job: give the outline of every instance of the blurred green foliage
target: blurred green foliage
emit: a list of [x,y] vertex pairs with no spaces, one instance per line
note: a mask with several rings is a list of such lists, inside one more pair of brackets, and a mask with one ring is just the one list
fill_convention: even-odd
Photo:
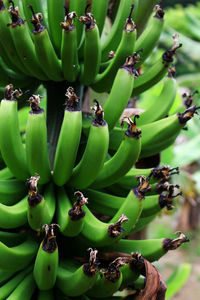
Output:
[[199,0],[163,0],[164,7],[171,6],[173,6],[177,4],[181,4],[185,6],[189,4],[194,4]]

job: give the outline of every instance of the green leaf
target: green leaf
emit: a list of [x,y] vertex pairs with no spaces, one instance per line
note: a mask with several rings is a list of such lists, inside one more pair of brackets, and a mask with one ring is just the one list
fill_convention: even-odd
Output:
[[166,296],[166,300],[169,299],[175,295],[184,285],[188,279],[191,272],[191,265],[187,263],[184,263],[182,264],[176,268],[172,275],[167,279],[166,283],[167,287]]

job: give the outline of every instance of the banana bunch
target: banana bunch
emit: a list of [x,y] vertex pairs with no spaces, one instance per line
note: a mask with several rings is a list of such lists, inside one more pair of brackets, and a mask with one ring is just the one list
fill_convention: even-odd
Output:
[[[142,73],[142,65],[155,47],[162,31],[164,11],[156,4],[151,16],[150,13],[156,0],[120,0],[114,6],[113,1],[104,0],[42,1],[36,0],[0,1],[0,66],[2,70],[0,80],[4,89],[0,109],[0,293],[0,299],[70,299],[75,296],[79,299],[111,298],[116,291],[133,286],[142,273],[137,263],[138,252],[150,262],[154,262],[171,250],[175,249],[189,240],[184,234],[180,233],[176,236],[154,240],[132,240],[128,237],[148,225],[164,208],[170,211],[173,207],[173,199],[181,194],[178,186],[170,183],[171,175],[179,173],[178,169],[165,166],[147,169],[138,169],[135,165],[138,160],[154,155],[171,145],[189,120],[197,113],[198,106],[190,106],[176,114],[167,116],[176,97],[176,82],[173,76],[175,71],[172,65],[175,52],[181,46],[175,34],[173,46],[168,50],[146,71]],[[131,97],[136,97],[163,79],[163,88],[158,100],[151,105],[142,114],[125,115],[120,119]],[[110,92],[103,106],[96,98],[89,114],[83,114],[84,99],[89,86],[98,93]],[[18,103],[23,107],[22,94],[29,103],[31,109],[26,113],[25,128],[20,129]],[[113,24],[108,35],[105,37],[104,26],[108,9],[111,13],[113,4]],[[47,98],[47,112],[41,105],[42,96],[36,91],[39,86],[46,90]],[[146,18],[141,21],[143,14]]]

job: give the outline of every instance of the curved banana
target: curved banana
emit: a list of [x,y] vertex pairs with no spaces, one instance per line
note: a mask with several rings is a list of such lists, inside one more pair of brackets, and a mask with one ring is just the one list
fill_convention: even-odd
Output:
[[[17,2],[21,2],[22,2],[21,4],[23,7],[24,17],[23,16],[21,17],[26,19],[28,27],[29,27],[30,33],[32,30],[32,26],[30,22],[29,23],[30,18],[31,20],[32,14],[29,8],[30,2],[29,0],[22,0],[24,1],[18,0]],[[39,12],[43,14],[44,12],[44,3],[41,1],[35,0],[31,0],[31,4],[33,7],[34,11]],[[47,21],[44,17],[44,23],[47,28]],[[15,1],[15,6],[18,6],[18,3],[17,3],[16,4],[16,0]],[[21,8],[20,10],[20,15],[21,13]]]
[[96,23],[98,27],[100,36],[101,36],[103,29],[107,13],[108,8],[109,0],[93,0],[92,3],[92,9],[91,11],[94,16]]
[[48,290],[52,289],[55,283],[57,275],[58,267],[58,247],[56,241],[56,237],[55,237],[53,228],[55,225],[58,226],[57,224],[51,224],[49,227],[46,223],[44,226],[45,230],[45,237],[41,243],[36,258],[34,266],[33,275],[37,285],[40,290]]
[[[120,43],[120,42],[122,35],[123,28],[126,21],[126,19],[129,13],[131,5],[135,2],[132,0],[120,0],[120,4],[119,4],[116,17],[110,33],[109,34],[106,39],[103,40],[102,45],[102,59],[103,61],[107,60],[110,50],[115,51]],[[126,56],[133,54],[131,53],[127,55]]]
[[[177,196],[181,195],[181,191],[175,195],[174,194],[175,189],[180,187],[177,185],[170,184],[167,182],[159,184],[156,185],[156,194],[144,197],[143,206],[142,212],[140,218],[146,218],[153,215],[158,214],[165,206],[169,210],[173,210],[173,198],[177,197]],[[97,191],[93,190],[86,190],[85,193],[87,197],[91,197],[92,200],[89,205],[91,208],[98,212],[112,217],[117,211],[121,206],[126,199],[126,198],[115,196]]]
[[47,78],[40,68],[41,65],[40,65],[36,56],[34,45],[31,37],[29,33],[28,25],[25,22],[20,16],[18,7],[15,7],[13,0],[12,2],[11,0],[12,6],[9,7],[9,11],[11,15],[12,22],[9,24],[11,27],[11,33],[13,40],[17,53],[18,56],[25,69],[30,75],[35,77],[41,80],[47,80]]
[[[181,130],[185,125],[193,116],[198,108],[199,107],[193,106],[185,110],[183,113],[175,114],[171,116],[143,126],[141,128],[143,134],[142,137],[142,142],[143,148],[141,151],[140,157],[145,157],[146,155],[150,156],[159,152],[164,149],[172,143],[175,139]],[[157,147],[157,151],[154,147],[155,143]]]
[[175,99],[176,95],[176,81],[173,77],[175,70],[174,68],[170,68],[167,76],[165,79],[161,93],[158,97],[159,98],[155,100],[153,105],[151,105],[149,109],[148,109],[144,112],[140,114],[140,117],[137,123],[138,125],[139,126],[154,122],[161,119],[166,117],[166,115],[168,115],[170,109]]
[[73,87],[68,87],[66,94],[67,98],[65,111],[62,125],[57,145],[54,163],[53,174],[53,179],[55,183],[59,186],[64,185],[69,179],[72,173],[80,141],[81,136],[82,124],[82,113],[78,106],[79,104],[79,99],[74,92]]
[[27,205],[26,200],[27,202],[27,196],[20,201],[15,204],[16,205],[11,206],[7,206],[0,203],[0,227],[6,229],[19,227],[23,225],[27,222],[27,216],[26,218],[27,212]]
[[51,174],[50,171],[50,163],[48,154],[47,143],[47,133],[46,120],[44,110],[40,108],[40,101],[41,95],[32,95],[29,99],[31,109],[29,112],[26,127],[26,157],[28,168],[31,175],[36,173],[40,175],[40,184],[47,183],[50,179]]
[[[108,66],[105,70],[105,71],[101,73],[96,76],[95,80],[91,86],[96,92],[101,92],[110,91],[113,84],[114,79],[118,70],[124,63],[124,62],[128,56],[133,55],[134,49],[135,49],[136,33],[136,28],[134,23],[131,17],[132,11],[132,9],[129,17],[126,22],[121,40],[121,41],[118,47],[115,55]],[[136,56],[137,58],[137,54],[136,52]]]
[[33,276],[33,274],[31,271],[22,281],[10,295],[7,299],[10,300],[16,300],[25,299],[30,300],[35,290],[36,286]]
[[9,168],[6,167],[0,170],[0,180],[5,180],[13,178],[13,175],[9,169]]
[[2,286],[0,288],[0,300],[2,300],[7,299],[7,298],[17,287],[32,270],[33,268],[33,266],[31,265],[24,270],[19,273],[18,273],[6,283]]
[[21,200],[26,194],[26,190],[24,182],[21,181],[17,179],[6,179],[8,180],[2,179],[4,180],[0,180],[0,203],[4,205],[11,205],[17,203],[17,201]]
[[134,87],[132,93],[132,97],[136,96],[140,94],[154,85],[162,79],[166,74],[173,61],[173,58],[176,52],[176,50],[182,46],[182,44],[179,44],[178,41],[177,35],[172,36],[174,40],[174,44],[171,49],[172,50],[167,50],[158,60],[158,61],[153,64],[148,70],[137,78],[135,80]]
[[6,59],[2,53],[2,49],[3,50],[0,46],[0,57],[1,55],[0,63],[0,67],[1,71],[0,76],[1,85],[3,86],[7,85],[8,81],[11,82],[12,82],[12,84],[16,86],[20,86],[22,88],[26,88],[27,86],[31,87],[29,86],[33,85],[33,80],[32,78],[27,76],[20,72],[17,72],[13,70],[13,66],[10,66]]
[[129,285],[133,283],[139,277],[140,273],[136,267],[135,266],[137,256],[133,256],[132,254],[133,258],[134,259],[129,259],[125,265],[120,268],[120,270],[122,274],[122,284],[121,282],[120,290],[125,288]]
[[189,241],[189,239],[183,234],[179,232],[179,237],[178,237],[174,239],[169,238],[161,239],[138,240],[128,240],[122,239],[116,243],[102,249],[104,252],[109,251],[107,252],[111,252],[115,251],[119,254],[118,252],[129,254],[133,252],[137,252],[141,253],[143,257],[151,262],[155,261],[162,257],[164,255],[170,250],[174,250],[176,249],[184,243]]
[[13,90],[13,84],[8,84],[5,89],[5,98],[1,101],[0,114],[0,147],[2,156],[8,168],[10,169],[14,176],[22,180],[26,180],[29,176],[26,163],[26,157],[24,148],[21,140],[18,122],[17,104],[17,100],[14,98],[21,95],[21,92],[18,90]]
[[0,289],[2,288],[3,284],[5,285],[8,280],[17,272],[15,271],[8,270],[2,269],[0,269],[0,283],[1,287]]
[[109,137],[108,131],[108,127],[107,123],[103,120],[103,112],[101,107],[95,99],[96,104],[93,109],[95,110],[95,120],[91,123],[89,135],[84,153],[80,161],[77,166],[73,170],[72,175],[67,184],[76,188],[80,189],[85,188],[91,184],[94,181],[102,167],[107,154]]
[[139,37],[136,42],[135,48],[137,52],[140,49],[144,50],[140,53],[140,60],[137,65],[137,68],[141,65],[152,52],[158,41],[163,29],[164,23],[164,12],[162,8],[158,5],[157,4],[154,8],[155,13],[154,17],[153,14],[147,24],[145,29]]
[[[60,57],[60,51],[62,36],[62,31],[60,27],[60,22],[62,22],[64,17],[64,9],[63,4],[64,6],[64,1],[62,0],[53,1],[51,0],[47,0],[47,6],[48,18],[48,22],[51,40],[58,57]],[[40,12],[42,11],[37,11]]]
[[136,22],[139,34],[140,35],[143,30],[150,15],[154,6],[155,5],[159,2],[155,0],[139,0],[138,3],[137,12],[135,18],[135,22]]
[[94,284],[97,279],[98,265],[96,260],[97,250],[93,251],[90,247],[89,252],[90,250],[90,255],[89,262],[84,264],[80,266],[73,265],[71,261],[65,261],[59,265],[56,283],[56,285],[66,296],[70,296],[74,297],[79,296],[83,294],[89,290]]
[[61,22],[60,24],[62,28],[62,34],[61,53],[62,69],[64,77],[68,82],[72,82],[76,81],[78,75],[80,70],[79,62],[78,58],[77,37],[76,26],[73,25],[73,19],[76,18],[76,14],[77,13],[74,12],[70,13],[66,13],[65,17],[64,22]]
[[87,6],[86,8],[85,15],[80,17],[80,21],[84,24],[85,24],[85,29],[84,50],[84,54],[83,65],[81,69],[81,73],[79,79],[81,83],[87,86],[91,84],[94,80],[99,70],[101,58],[101,53],[100,40],[98,26],[96,25],[96,21],[91,13],[87,13]]
[[12,247],[20,244],[26,240],[27,238],[27,233],[22,231],[23,232],[18,233],[5,231],[0,231],[0,241],[4,244],[9,247]]
[[[198,108],[199,107],[193,106],[185,110],[183,113],[175,114],[157,121],[141,126],[142,136],[142,147],[140,157],[147,157],[155,154],[166,148],[175,140],[180,131],[185,125],[193,116]],[[125,130],[116,126],[110,134],[109,148],[113,150],[117,150],[121,142]]]
[[[119,182],[116,183],[118,184],[129,190],[134,186],[134,187],[138,185],[138,176],[141,176],[150,177],[150,183],[153,184],[157,181],[162,182],[170,181],[172,175],[179,174],[179,169],[178,167],[172,168],[169,166],[162,166],[159,168],[140,169],[136,169],[132,168]],[[150,175],[151,173],[151,177]]]
[[[134,60],[134,56],[129,56],[126,60],[126,61],[123,65],[118,71],[116,75],[109,95],[103,107],[104,113],[104,117],[109,126],[109,130],[112,130],[115,125],[119,119],[129,100],[131,95],[134,83],[135,71],[134,66],[135,62]],[[121,88],[123,85],[123,89]]]
[[45,74],[50,80],[57,81],[62,81],[63,77],[61,67],[61,63],[58,58],[56,54],[52,44],[47,30],[45,26],[41,24],[43,17],[41,13],[35,14],[33,10],[32,6],[30,6],[31,10],[32,10],[33,16],[31,20],[29,21],[32,23],[34,27],[33,34],[33,39],[35,47],[36,54],[38,58],[41,68]]
[[75,23],[77,34],[77,44],[79,49],[80,49],[82,44],[84,40],[84,27],[82,23],[78,21],[79,17],[80,17],[84,14],[87,3],[87,1],[85,0],[72,0],[74,1],[70,1],[70,12],[75,11],[78,17],[76,21],[75,19]]
[[127,122],[128,124],[128,128],[126,132],[125,131],[125,136],[118,150],[112,158],[105,162],[103,167],[92,184],[92,187],[99,188],[103,188],[116,182],[119,178],[123,176],[130,170],[137,160],[140,154],[141,148],[141,138],[140,140],[141,130],[136,129],[136,123],[135,118],[133,122],[129,118]]
[[84,225],[84,219],[85,213],[83,209],[82,208],[83,205],[87,204],[87,199],[83,197],[82,196],[81,192],[78,191],[74,193],[78,195],[78,200],[73,204],[73,208],[64,187],[62,187],[58,189],[58,193],[57,198],[58,198],[57,219],[60,226],[60,231],[63,235],[68,236],[77,236],[81,231]]
[[[142,211],[143,199],[145,194],[149,189],[148,182],[144,180],[144,183],[141,179],[140,185],[135,189],[131,190],[125,200],[120,207],[114,216],[109,222],[110,223],[105,223],[96,218],[90,211],[86,206],[84,209],[86,213],[82,233],[82,235],[88,240],[89,240],[91,245],[96,246],[100,246],[102,247],[106,245],[111,245],[124,236],[128,234],[130,230],[134,227],[138,220],[140,216]],[[121,224],[125,222],[127,223],[123,225],[123,228]]]
[[6,62],[8,62],[8,66],[12,69],[14,65],[16,71],[22,72],[23,73],[27,75],[29,74],[24,68],[21,63],[16,51],[13,39],[12,38],[11,32],[11,28],[7,25],[11,19],[8,11],[5,6],[3,1],[1,0],[0,3],[0,24],[1,22],[0,34],[1,46],[3,49],[5,54]]
[[112,262],[108,265],[107,269],[101,270],[96,281],[93,286],[86,294],[95,298],[102,298],[110,296],[117,292],[119,288],[121,285],[123,277],[122,273],[120,271],[120,267],[124,265],[125,265],[123,258],[119,257],[120,258],[117,258]]
[[156,214],[153,214],[147,217],[143,217],[145,218],[140,217],[134,228],[130,230],[130,234],[132,234],[139,231],[145,227],[151,222],[158,216],[158,213],[154,213]]
[[29,191],[28,204],[27,213],[27,217],[29,225],[32,229],[37,231],[41,230],[43,224],[51,222],[53,218],[55,211],[55,202],[53,186],[51,183],[45,187],[44,193],[44,197],[39,194],[38,193],[37,183],[40,178],[38,174],[37,176],[32,176],[27,182],[28,189]]
[[30,264],[30,263],[33,259],[36,253],[38,245],[35,241],[35,240],[29,237],[24,241],[24,242],[18,245],[13,247],[9,247],[4,244],[0,241],[0,268],[3,268],[7,270],[13,270],[18,271],[23,269]]

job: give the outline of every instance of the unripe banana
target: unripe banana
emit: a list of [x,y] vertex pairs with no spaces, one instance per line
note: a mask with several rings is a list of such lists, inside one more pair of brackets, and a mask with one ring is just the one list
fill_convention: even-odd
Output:
[[58,267],[58,247],[56,242],[56,238],[54,234],[53,228],[55,225],[58,226],[57,224],[51,224],[49,227],[46,223],[44,226],[45,232],[45,237],[42,242],[39,248],[36,258],[34,266],[33,274],[37,285],[40,290],[47,290],[52,289],[55,283],[57,275]]

